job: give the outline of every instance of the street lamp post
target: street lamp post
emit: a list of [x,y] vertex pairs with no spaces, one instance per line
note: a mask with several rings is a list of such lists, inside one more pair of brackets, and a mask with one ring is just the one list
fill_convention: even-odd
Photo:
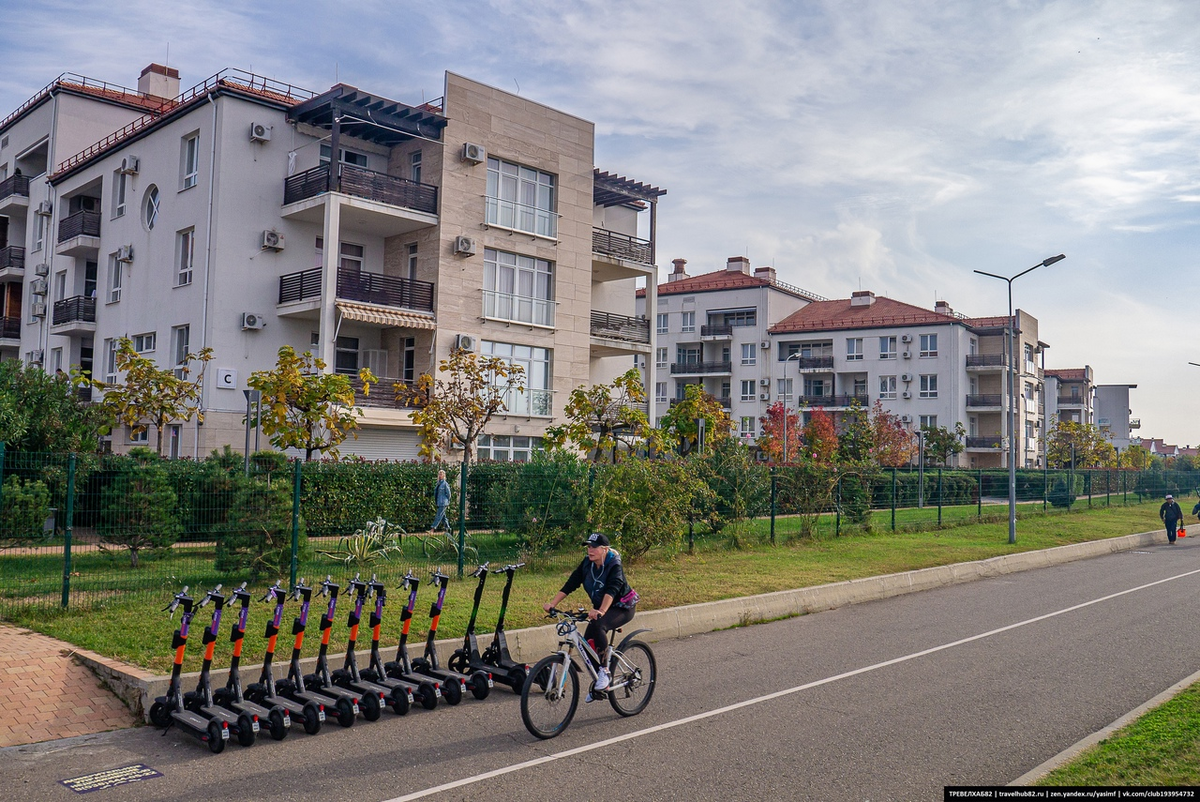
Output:
[[1009,361],[1008,380],[1008,394],[1009,478],[1009,544],[1016,544],[1016,481],[1015,477],[1017,450],[1015,429],[1016,423],[1015,409],[1016,405],[1016,377],[1015,338],[1016,328],[1013,316],[1012,291],[1012,282],[1040,267],[1049,266],[1065,258],[1064,253],[1045,259],[1041,262],[1011,277],[1003,276],[975,269],[975,273],[1005,281],[1008,289],[1008,313],[1006,331],[1006,342]]
[[788,396],[786,382],[787,378],[786,373],[786,366],[787,362],[800,357],[802,352],[797,351],[783,360],[785,365],[783,373],[784,385],[784,392],[780,393],[783,401],[783,434],[782,441],[783,449],[781,457],[781,462],[786,463],[788,454],[787,445],[787,430],[788,408],[787,400]]

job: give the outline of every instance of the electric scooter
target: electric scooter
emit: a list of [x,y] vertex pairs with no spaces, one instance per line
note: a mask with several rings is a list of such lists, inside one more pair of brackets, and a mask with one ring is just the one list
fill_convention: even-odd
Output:
[[465,687],[459,681],[445,682],[418,673],[408,654],[407,641],[420,580],[409,571],[403,578],[402,588],[409,591],[409,598],[401,613],[402,628],[396,660],[385,664],[384,668],[388,676],[412,682],[434,682],[439,689],[441,697],[451,706],[459,704]]
[[274,740],[283,740],[288,733],[291,723],[289,711],[281,706],[272,706],[270,709],[250,701],[244,696],[240,675],[240,661],[243,645],[251,595],[246,588],[247,583],[243,582],[241,586],[233,591],[233,600],[240,604],[239,616],[230,630],[230,639],[234,646],[226,686],[213,691],[213,699],[216,704],[237,713],[247,713],[256,717],[261,725],[266,722],[271,736]]
[[301,613],[293,621],[293,632],[295,639],[287,677],[276,685],[279,694],[302,704],[314,702],[329,711],[336,711],[338,723],[344,727],[352,726],[359,711],[357,700],[351,696],[334,696],[314,691],[306,686],[300,663],[300,656],[311,602],[312,588],[305,585],[301,578],[292,594],[293,598],[301,601]]
[[459,683],[463,691],[469,688],[475,698],[481,700],[487,697],[493,684],[492,674],[485,670],[473,670],[469,675],[440,667],[435,644],[437,628],[449,580],[448,576],[436,570],[431,573],[432,580],[438,588],[438,595],[430,610],[431,622],[423,657],[413,661],[413,668],[419,673],[434,677],[446,684]]
[[337,699],[339,704],[344,701],[351,701],[355,713],[361,713],[367,721],[377,721],[382,711],[384,690],[376,685],[377,690],[363,693],[334,685],[329,671],[327,656],[329,640],[340,586],[332,582],[331,577],[327,577],[322,583],[320,595],[330,597],[326,613],[321,617],[320,626],[322,634],[315,671],[304,677],[305,687],[312,691],[324,694]]
[[246,694],[251,700],[261,705],[281,708],[289,714],[290,718],[302,724],[306,733],[312,735],[318,733],[325,718],[324,705],[316,700],[303,701],[292,699],[279,694],[273,674],[272,665],[287,592],[276,583],[267,592],[262,601],[274,600],[275,604],[273,618],[268,622],[265,633],[267,644],[262,671],[258,682],[247,687]]
[[406,715],[414,698],[408,685],[395,680],[388,684],[369,681],[362,677],[357,666],[355,650],[362,610],[367,596],[368,585],[360,579],[360,575],[356,574],[354,578],[348,581],[348,591],[354,592],[355,602],[348,618],[349,635],[344,667],[331,673],[332,683],[340,687],[361,693],[364,698],[373,694],[377,695],[389,705],[397,715]]
[[373,594],[375,598],[375,606],[369,618],[369,623],[372,629],[372,640],[369,667],[362,671],[363,678],[388,687],[395,685],[406,688],[415,698],[419,698],[422,706],[428,710],[434,709],[441,695],[438,683],[425,677],[414,678],[419,682],[413,682],[388,675],[379,652],[380,632],[386,598],[386,588],[373,576],[368,585],[368,595]]
[[257,716],[247,712],[235,712],[215,704],[210,681],[210,670],[225,599],[219,584],[209,591],[197,607],[203,607],[210,601],[215,602],[210,625],[205,631],[202,640],[205,650],[196,690],[184,694],[184,707],[206,718],[223,721],[237,737],[240,744],[247,747],[253,745],[260,727]]
[[173,634],[172,645],[175,650],[175,658],[167,694],[156,699],[148,714],[153,725],[166,731],[172,724],[179,726],[181,730],[207,744],[211,752],[215,754],[222,752],[230,735],[227,722],[215,719],[207,719],[185,708],[180,680],[182,665],[191,621],[194,615],[195,602],[187,593],[189,587],[185,586],[163,610],[170,612],[172,618],[176,609],[182,606],[183,612],[179,628]]
[[508,648],[504,628],[506,610],[515,573],[524,563],[510,564],[501,569],[489,571],[494,574],[507,573],[507,580],[503,591],[501,608],[492,643],[481,654],[475,632],[476,620],[489,568],[485,562],[471,575],[479,579],[474,598],[474,603],[464,639],[463,647],[455,651],[447,664],[450,669],[466,674],[475,671],[490,671],[496,681],[509,685],[515,693],[520,694],[530,667],[513,659]]

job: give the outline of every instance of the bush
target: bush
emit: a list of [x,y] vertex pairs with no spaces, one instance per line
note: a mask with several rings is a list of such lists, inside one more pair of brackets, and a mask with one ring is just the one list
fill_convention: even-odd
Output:
[[670,555],[679,549],[695,495],[709,492],[707,486],[697,478],[690,464],[685,461],[654,461],[638,458],[628,458],[615,465],[599,466],[594,488],[596,494],[590,521],[592,530],[607,532],[624,556],[632,561],[653,549],[660,549]]
[[[344,462],[309,462],[302,465],[303,476],[302,513],[309,533],[314,537],[347,535],[361,526],[362,522],[381,517],[407,531],[425,531],[433,519],[435,509],[432,494],[438,466],[418,463]],[[457,470],[452,466],[446,470],[455,495],[452,509],[457,510]],[[276,476],[275,484],[283,477]]]
[[[480,499],[487,520],[483,525],[517,534],[525,551],[533,557],[555,549],[572,539],[581,539],[586,532],[589,479],[589,465],[570,454],[559,452],[549,455],[539,451],[530,463],[494,463],[508,467],[499,471],[490,465],[484,472],[473,466],[469,478],[473,502]],[[472,525],[481,523],[478,518],[471,516]]]
[[171,485],[167,471],[161,459],[149,449],[137,448],[119,462],[111,482],[102,490],[100,524],[98,528],[102,549],[116,548],[129,550],[131,567],[138,567],[140,553],[169,547],[178,540],[182,530],[176,510],[177,496]]
[[[231,573],[247,570],[252,578],[282,576],[291,572],[293,495],[291,485],[285,481],[253,477],[239,479],[223,535],[217,540],[215,566],[218,571]],[[300,518],[298,560],[308,560],[312,554],[307,540],[304,521]]]
[[50,513],[50,493],[45,483],[37,480],[22,481],[18,476],[11,476],[2,484],[3,504],[0,508],[0,547],[12,547],[24,545],[45,538],[44,524]]

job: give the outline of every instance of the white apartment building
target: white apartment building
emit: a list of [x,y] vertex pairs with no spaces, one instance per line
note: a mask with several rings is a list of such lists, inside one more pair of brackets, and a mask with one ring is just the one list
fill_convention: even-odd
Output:
[[1095,386],[1095,424],[1109,436],[1114,447],[1123,451],[1131,445],[1140,445],[1143,439],[1134,435],[1134,431],[1141,426],[1140,419],[1130,417],[1132,411],[1130,405],[1130,389],[1136,389],[1137,384],[1105,384]]
[[1094,424],[1093,398],[1095,391],[1095,387],[1092,368],[1086,365],[1082,368],[1046,369],[1045,375],[1047,402],[1047,424],[1052,428],[1055,421],[1069,422],[1085,424]]
[[[114,378],[113,349],[121,336],[167,365],[207,345],[215,351],[203,387],[204,423],[171,424],[167,438],[173,455],[202,456],[221,445],[242,443],[248,375],[272,367],[283,344],[319,355],[333,371],[352,374],[365,365],[384,381],[358,402],[364,414],[358,436],[340,450],[373,458],[415,458],[419,441],[408,411],[392,401],[392,383],[410,383],[460,346],[524,366],[527,389],[508,398],[508,414],[494,420],[478,452],[482,458],[525,459],[574,387],[612,380],[633,358],[651,355],[654,334],[635,310],[635,288],[653,284],[656,205],[664,190],[593,168],[593,123],[447,72],[443,98],[412,106],[340,84],[321,95],[240,71],[226,70],[180,94],[174,72],[152,64],[139,84],[142,97],[156,96],[161,107],[66,150],[46,154],[46,214],[28,214],[8,227],[26,244],[41,225],[44,244],[36,258],[46,276],[25,275],[18,350],[27,355],[91,368],[98,378]],[[35,128],[36,97],[0,127],[0,134]],[[113,435],[114,450],[130,447],[128,432]]]
[[637,313],[648,317],[653,309],[656,339],[653,361],[645,366],[642,377],[651,391],[652,421],[661,418],[672,404],[683,398],[689,384],[701,385],[705,392],[719,399],[730,414],[739,436],[751,439],[759,436],[759,419],[769,405],[777,372],[771,358],[768,331],[771,325],[820,297],[778,281],[773,268],[763,267],[751,271],[748,258],[731,257],[725,269],[689,277],[684,259],[675,259],[667,283],[657,286],[657,299],[639,290]]

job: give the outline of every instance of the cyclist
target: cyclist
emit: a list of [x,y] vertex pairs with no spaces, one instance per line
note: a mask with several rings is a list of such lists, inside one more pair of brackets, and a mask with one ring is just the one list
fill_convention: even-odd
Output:
[[[575,569],[552,601],[543,607],[548,612],[564,600],[569,594],[582,585],[594,607],[587,613],[589,621],[584,635],[599,656],[603,657],[608,645],[607,632],[629,623],[634,617],[638,597],[626,580],[619,554],[611,548],[608,538],[601,532],[590,535],[584,543],[588,554]],[[594,690],[600,691],[609,688],[610,678],[606,666],[600,665]]]

